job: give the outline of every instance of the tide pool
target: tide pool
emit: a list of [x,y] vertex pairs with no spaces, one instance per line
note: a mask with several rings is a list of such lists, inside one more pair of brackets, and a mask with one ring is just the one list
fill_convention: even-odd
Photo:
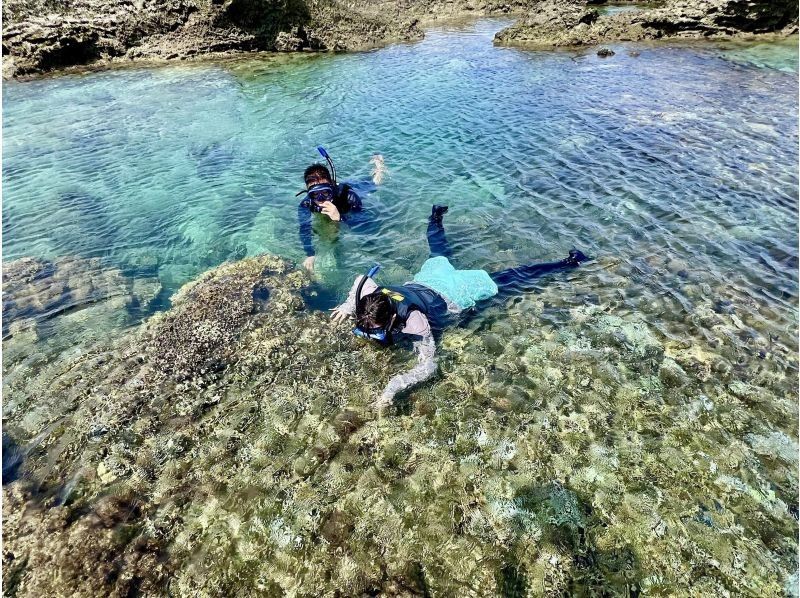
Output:
[[[389,173],[377,190],[363,196],[367,219],[354,228],[316,220],[317,282],[303,293],[310,308],[329,308],[344,297],[354,277],[379,261],[384,284],[409,281],[428,257],[425,231],[431,203],[450,205],[445,221],[456,267],[494,271],[525,263],[562,259],[573,246],[596,259],[576,270],[543,278],[535,292],[497,304],[440,340],[440,377],[413,393],[386,424],[373,423],[366,406],[373,379],[357,380],[346,408],[358,411],[360,442],[376,455],[374,461],[352,447],[328,452],[317,470],[306,453],[338,413],[301,386],[270,399],[225,395],[213,418],[259,408],[264,416],[235,438],[273,479],[210,436],[185,432],[188,411],[158,421],[158,433],[197,448],[199,469],[164,551],[186,566],[171,591],[191,596],[218,582],[230,592],[287,587],[277,568],[261,571],[254,563],[278,563],[297,572],[297,592],[367,592],[395,565],[424,572],[422,585],[447,596],[468,582],[474,595],[572,592],[797,594],[798,41],[746,44],[614,45],[615,57],[599,59],[593,51],[532,52],[492,46],[492,37],[506,22],[488,20],[430,31],[423,42],[348,55],[284,55],[54,77],[3,86],[3,262],[8,270],[37,272],[4,305],[4,419],[19,446],[42,446],[71,474],[63,483],[84,498],[98,496],[94,481],[82,489],[83,462],[70,463],[64,422],[85,407],[55,395],[48,376],[163,309],[181,286],[224,262],[267,253],[302,261],[296,211],[303,170],[325,145],[343,181],[368,179],[372,154],[383,154]],[[104,485],[131,475],[135,451],[121,441],[93,470]],[[170,520],[169,488],[179,483],[162,472],[140,490],[156,514]],[[319,362],[304,365],[324,389],[320,368],[332,357],[305,337],[297,337]],[[333,562],[318,534],[340,541],[348,556]],[[443,533],[453,549],[442,562],[431,558]],[[284,460],[304,484],[269,467]],[[382,375],[383,362],[365,348],[365,362]],[[324,563],[337,573],[318,579],[311,563]],[[170,443],[162,452],[177,463],[184,455]],[[382,570],[369,559],[392,554]],[[294,313],[287,322],[317,322]],[[263,505],[247,498],[258,486]],[[341,489],[361,491],[357,501]]]

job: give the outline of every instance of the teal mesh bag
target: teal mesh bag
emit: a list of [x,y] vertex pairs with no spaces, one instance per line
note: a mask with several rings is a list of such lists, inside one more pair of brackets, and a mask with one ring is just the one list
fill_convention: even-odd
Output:
[[473,307],[478,301],[490,298],[498,293],[498,287],[485,270],[456,270],[450,263],[446,257],[440,256],[426,260],[419,273],[414,276],[414,281],[429,287],[444,296],[463,310]]

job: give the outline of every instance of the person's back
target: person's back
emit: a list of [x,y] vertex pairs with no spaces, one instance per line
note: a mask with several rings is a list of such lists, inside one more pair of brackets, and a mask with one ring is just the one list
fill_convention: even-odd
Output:
[[418,361],[410,370],[392,377],[376,403],[379,409],[391,404],[396,394],[431,377],[436,371],[434,331],[453,319],[448,317],[471,309],[481,302],[501,293],[507,294],[525,292],[539,275],[562,269],[576,267],[589,258],[576,250],[571,250],[567,258],[558,262],[520,266],[491,274],[483,270],[456,270],[447,259],[451,252],[444,233],[442,217],[447,208],[434,205],[429,223],[428,236],[431,255],[414,279],[399,286],[379,286],[372,278],[378,267],[373,268],[366,276],[357,277],[345,302],[332,310],[334,322],[339,323],[354,314],[356,321],[355,334],[378,342],[385,346],[393,343],[395,335],[411,336]]

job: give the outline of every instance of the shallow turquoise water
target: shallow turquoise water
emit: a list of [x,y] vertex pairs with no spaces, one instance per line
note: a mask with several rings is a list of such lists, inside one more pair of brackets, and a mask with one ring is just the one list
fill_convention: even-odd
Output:
[[598,12],[603,15],[612,15],[626,13],[638,12],[644,9],[646,7],[639,4],[608,4],[606,5],[602,5],[597,7]]
[[[359,54],[328,56],[298,56],[117,71],[5,84],[3,96],[3,258],[76,256],[97,257],[133,276],[158,276],[164,288],[157,306],[163,308],[171,292],[200,272],[225,260],[266,251],[300,259],[294,193],[300,188],[302,168],[316,158],[315,145],[326,145],[345,179],[368,178],[371,153],[383,153],[390,173],[382,187],[365,199],[372,224],[358,231],[318,222],[319,273],[323,286],[341,295],[352,275],[378,259],[392,278],[408,277],[426,256],[425,217],[432,202],[450,204],[449,229],[460,266],[499,269],[523,262],[561,258],[571,246],[636,265],[654,254],[674,256],[711,283],[734,279],[745,293],[766,297],[790,323],[797,298],[797,42],[718,49],[707,47],[642,47],[636,57],[621,47],[612,61],[570,52],[540,53],[493,47],[490,37],[503,23],[486,21],[459,29],[430,32],[424,42]],[[657,295],[680,292],[674,280],[644,275],[637,281]]]

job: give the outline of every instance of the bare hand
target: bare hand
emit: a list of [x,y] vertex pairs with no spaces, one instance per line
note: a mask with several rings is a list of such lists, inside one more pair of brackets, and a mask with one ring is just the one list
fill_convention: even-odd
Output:
[[382,394],[374,403],[375,409],[381,414],[385,412],[393,403],[393,397],[386,394]]
[[346,321],[350,316],[350,315],[340,307],[336,307],[331,309],[332,315],[332,321],[335,325]]
[[303,262],[303,267],[307,269],[309,271],[313,271],[314,267],[315,260],[315,256],[308,256]]
[[322,208],[322,213],[328,216],[331,220],[336,221],[340,221],[341,217],[340,213],[335,205],[331,201],[327,201],[319,204]]

